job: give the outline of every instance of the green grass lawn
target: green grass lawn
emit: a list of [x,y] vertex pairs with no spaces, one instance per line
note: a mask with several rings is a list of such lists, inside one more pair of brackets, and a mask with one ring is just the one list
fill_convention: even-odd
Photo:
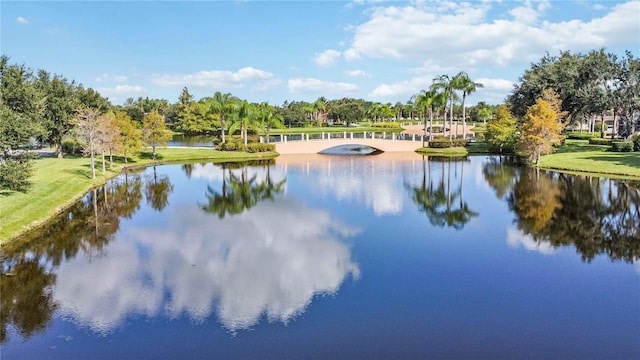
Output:
[[632,152],[622,153],[609,151],[609,146],[597,145],[590,145],[587,140],[576,140],[568,139],[564,145],[559,148],[552,154],[541,157],[539,166],[541,168],[574,172],[599,174],[608,176],[623,177],[640,177],[640,153],[636,152]]
[[102,185],[106,180],[119,174],[125,166],[143,166],[154,163],[187,162],[185,161],[204,160],[218,162],[273,158],[277,156],[277,153],[260,153],[256,154],[229,152],[222,152],[209,149],[167,148],[158,148],[157,153],[157,160],[153,162],[150,151],[143,152],[137,157],[131,158],[128,164],[123,164],[118,157],[112,170],[107,169],[106,173],[101,172],[101,162],[97,161],[96,166],[97,179],[91,180],[90,159],[77,156],[68,156],[62,159],[51,157],[34,160],[34,175],[32,179],[33,185],[27,193],[11,192],[0,192],[0,244],[4,244],[19,235],[43,223],[72,204],[94,187]]
[[467,149],[463,147],[445,148],[432,148],[424,147],[416,150],[416,152],[426,155],[443,156],[453,156],[451,157],[465,156],[469,153]]

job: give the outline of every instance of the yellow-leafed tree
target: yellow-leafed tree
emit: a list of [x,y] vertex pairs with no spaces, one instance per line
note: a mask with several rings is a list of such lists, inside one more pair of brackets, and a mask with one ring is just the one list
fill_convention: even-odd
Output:
[[561,145],[563,138],[561,134],[564,127],[558,120],[559,114],[554,109],[555,105],[542,98],[538,98],[535,104],[529,107],[522,124],[520,137],[518,140],[518,149],[527,155],[530,162],[534,162],[537,166],[539,163],[540,155],[552,153],[553,146]]
[[128,160],[127,156],[138,151],[142,146],[142,133],[140,129],[136,128],[135,124],[129,115],[125,111],[120,111],[115,114],[115,123],[120,132],[118,139],[119,141],[118,147],[122,152],[125,164]]
[[152,147],[152,155],[154,162],[156,159],[156,146],[165,146],[172,137],[171,132],[166,129],[164,116],[160,115],[156,110],[144,116],[142,131],[144,140],[147,145]]

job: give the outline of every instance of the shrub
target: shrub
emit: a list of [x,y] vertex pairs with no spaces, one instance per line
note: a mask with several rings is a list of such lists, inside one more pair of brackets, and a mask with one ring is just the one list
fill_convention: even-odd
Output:
[[613,142],[612,141],[611,139],[595,138],[590,138],[589,140],[589,144],[598,145],[609,145]]
[[637,152],[640,152],[640,135],[636,135],[633,139],[633,150]]
[[246,148],[246,151],[250,153],[266,152],[275,151],[275,145],[273,144],[261,143],[249,143]]
[[375,122],[377,123],[372,123],[372,127],[387,128],[398,128],[401,126],[397,123],[393,122]]
[[248,143],[246,147],[244,146],[243,142],[239,141],[230,141],[220,145],[219,149],[222,151],[245,151],[251,153],[266,152],[275,151],[275,144],[257,143]]
[[622,142],[613,142],[611,143],[611,147],[612,151],[617,152],[629,152],[633,151],[633,146],[635,145],[631,142],[629,141],[626,141]]
[[594,134],[593,134],[589,132],[581,132],[583,133],[577,132],[568,132],[566,135],[566,139],[579,139],[586,140],[590,139],[594,137]]
[[236,141],[228,141],[220,145],[220,150],[223,151],[240,151],[244,150],[244,145],[242,142]]
[[82,144],[76,140],[74,139],[66,139],[62,141],[62,152],[68,154],[81,154],[82,152]]
[[437,138],[433,139],[435,140],[430,141],[428,147],[433,148],[443,148],[460,147],[464,147],[468,144],[466,139],[454,139],[450,141],[448,138],[444,138],[441,137]]

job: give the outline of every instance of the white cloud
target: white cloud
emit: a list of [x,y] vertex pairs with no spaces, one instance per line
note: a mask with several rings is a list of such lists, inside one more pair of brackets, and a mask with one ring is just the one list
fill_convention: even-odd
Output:
[[[514,83],[508,80],[502,79],[479,78],[474,80],[475,82],[483,85],[482,89],[489,90],[513,90]],[[478,91],[482,90],[479,87]]]
[[344,51],[343,55],[347,61],[355,61],[360,59],[361,58],[360,53],[356,50],[352,48],[349,49],[345,51]]
[[107,87],[97,88],[96,90],[102,95],[109,98],[112,101],[119,101],[125,98],[134,96],[142,94],[147,92],[145,88],[141,86],[137,85],[129,85],[126,84],[122,85],[117,85],[114,87]]
[[513,248],[517,248],[522,247],[529,251],[535,251],[545,255],[553,254],[556,250],[550,243],[545,241],[539,242],[535,240],[529,235],[525,234],[520,230],[514,227],[509,227],[507,230],[507,244]]
[[357,70],[345,71],[344,74],[350,77],[371,77],[371,75],[363,70],[358,69]]
[[20,16],[16,18],[16,21],[17,23],[25,25],[30,23],[30,21],[24,17]]
[[321,53],[317,54],[315,54],[314,59],[315,64],[321,67],[328,67],[334,64],[341,54],[337,51],[332,49],[328,49]]
[[288,81],[288,86],[291,93],[296,94],[313,94],[317,93],[326,96],[344,96],[353,94],[358,90],[358,86],[350,83],[325,81],[313,78],[293,78]]
[[355,175],[371,170],[367,168],[370,164],[366,163],[354,163],[347,157],[325,157],[311,158],[306,164],[305,169],[313,174],[309,176],[312,183],[310,187],[311,191],[333,197],[340,202],[351,202],[364,205],[372,210],[376,216],[381,216],[399,214],[403,207],[403,194],[394,181],[393,175],[399,173],[411,173],[410,161],[400,161],[393,155],[387,157],[383,154],[376,156],[375,165],[377,175],[365,180]]
[[411,96],[423,89],[427,89],[432,83],[433,76],[419,76],[411,79],[389,84],[382,84],[377,87],[368,95],[375,98],[381,98],[385,99]]
[[281,84],[282,83],[282,79],[278,78],[272,78],[260,82],[250,89],[254,92],[267,92],[275,88]]
[[122,75],[113,75],[106,73],[104,73],[96,77],[95,81],[97,82],[108,81],[121,82],[125,82],[129,79],[126,76]]
[[[310,209],[299,203],[285,200],[261,203],[243,214],[223,219],[205,213],[198,207],[178,208],[168,223],[151,227],[134,227],[119,233],[117,241],[112,242],[101,257],[77,257],[61,265],[57,273],[57,284],[52,294],[60,307],[61,315],[100,333],[110,333],[131,316],[164,316],[170,319],[186,315],[199,324],[215,312],[222,326],[232,331],[249,328],[263,319],[286,323],[304,311],[318,294],[336,294],[346,278],[359,276],[359,268],[352,258],[350,248],[339,239],[355,235],[358,231],[342,224],[328,212]],[[85,281],[96,277],[102,280],[98,283]]]
[[605,16],[588,21],[577,19],[557,22],[541,21],[540,16],[549,6],[548,2],[525,4],[511,9],[509,19],[489,19],[488,14],[492,4],[487,2],[443,2],[412,5],[402,7],[396,6],[378,7],[373,10],[368,21],[356,27],[350,48],[344,51],[345,58],[359,56],[425,61],[426,65],[446,64],[459,69],[469,69],[470,67],[521,64],[539,59],[547,51],[554,52],[560,50],[585,51],[605,46],[610,47],[619,44],[637,43],[640,30],[640,1],[631,1],[614,6]]
[[232,89],[241,88],[247,83],[259,83],[256,85],[260,90],[260,86],[269,87],[263,83],[270,81],[273,85],[274,74],[269,72],[251,67],[244,67],[235,72],[219,70],[203,71],[190,74],[152,74],[150,80],[155,85],[166,87],[188,87],[214,89]]

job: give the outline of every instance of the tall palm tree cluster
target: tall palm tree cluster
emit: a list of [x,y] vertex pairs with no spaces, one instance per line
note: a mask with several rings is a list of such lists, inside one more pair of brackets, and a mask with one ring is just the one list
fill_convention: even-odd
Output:
[[[462,114],[462,131],[463,137],[466,132],[466,115],[465,102],[468,96],[484,85],[473,81],[466,72],[462,71],[454,76],[450,76],[446,74],[435,77],[432,82],[428,90],[422,90],[411,98],[410,102],[414,103],[417,110],[424,120],[424,130],[426,135],[428,123],[429,140],[433,139],[433,115],[435,110],[437,117],[442,110],[443,120],[443,124],[442,131],[444,136],[446,132],[447,110],[449,114],[449,138],[451,141],[454,135],[453,118],[454,103],[461,100]],[[455,130],[455,136],[458,136],[458,128],[456,125]],[[427,110],[429,114],[428,121],[426,116]]]
[[174,128],[189,134],[208,133],[220,128],[221,143],[227,142],[227,134],[239,132],[243,142],[247,144],[249,131],[265,130],[267,135],[267,142],[269,137],[269,133],[272,128],[284,128],[282,115],[278,113],[275,107],[267,103],[252,103],[238,98],[229,93],[216,92],[212,97],[206,97],[196,102],[185,87],[180,98],[180,103],[174,116]]

